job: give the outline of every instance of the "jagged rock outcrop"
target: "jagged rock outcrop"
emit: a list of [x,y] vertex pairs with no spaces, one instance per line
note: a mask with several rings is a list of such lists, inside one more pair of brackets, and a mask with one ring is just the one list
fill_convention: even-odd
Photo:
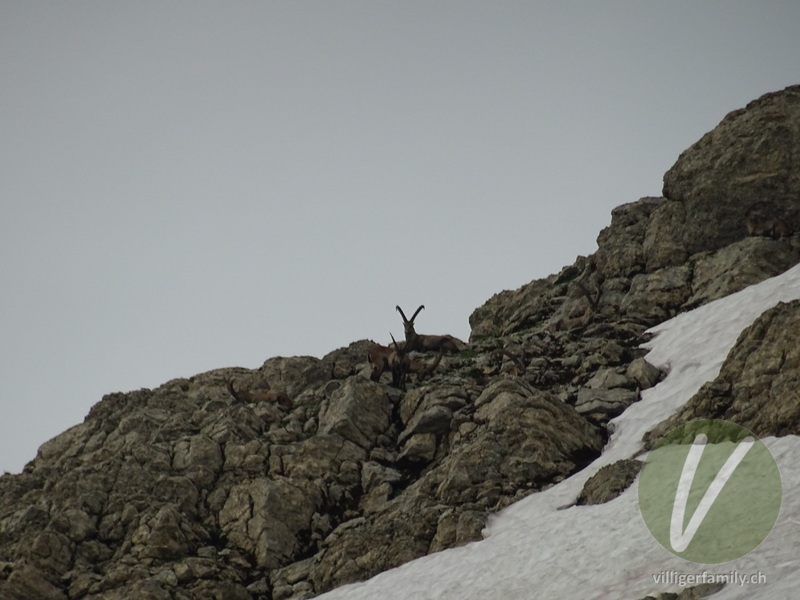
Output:
[[472,340],[509,335],[547,321],[553,328],[572,329],[582,326],[581,317],[588,313],[623,314],[637,322],[653,325],[683,311],[719,298],[780,273],[800,261],[800,245],[796,238],[749,237],[745,223],[752,210],[762,219],[784,218],[794,232],[800,229],[800,86],[794,86],[766,95],[731,113],[712,131],[680,155],[674,166],[665,174],[663,198],[645,198],[613,209],[611,224],[598,234],[598,251],[588,259],[581,259],[558,275],[529,283],[517,290],[499,293],[471,315]]
[[[800,261],[800,243],[797,238],[775,239],[763,237],[745,237],[725,247],[712,251],[705,251],[689,256],[684,263],[648,271],[648,263],[640,258],[645,238],[641,236],[626,237],[628,228],[642,231],[642,222],[626,226],[632,213],[645,220],[653,213],[639,208],[650,204],[650,198],[618,208],[612,214],[612,224],[600,235],[598,253],[587,259],[579,258],[575,265],[565,268],[560,274],[532,282],[515,291],[506,291],[496,295],[470,315],[473,342],[486,338],[506,336],[545,324],[553,331],[580,331],[597,315],[605,315],[622,323],[625,317],[631,331],[641,331],[679,313],[720,298],[781,273]],[[619,250],[619,255],[609,253],[608,258],[603,257],[603,238],[614,240],[619,236],[627,239]]]
[[800,300],[781,304],[767,311],[742,333],[726,359],[716,379],[704,385],[692,399],[677,413],[648,433],[647,440],[651,443],[674,428],[695,419],[724,419],[745,427],[760,437],[769,436],[797,435],[800,431],[800,349],[797,339],[800,328]]
[[680,227],[673,230],[680,238],[689,255],[705,251],[712,251],[739,240],[746,234],[745,219],[751,209],[760,209],[766,218],[785,216],[796,231],[800,222],[800,174],[797,166],[800,162],[800,86],[792,86],[778,92],[768,94],[727,115],[718,126],[681,154],[675,165],[665,174],[663,194],[671,202],[680,202],[683,207],[683,219]]
[[[270,359],[260,370],[224,369],[166,383],[158,389],[108,395],[94,407],[84,422],[45,444],[24,474],[1,477],[0,588],[4,598],[154,598],[261,597],[284,598],[323,591],[437,550],[479,539],[486,515],[525,494],[553,484],[588,463],[601,449],[603,436],[567,404],[521,380],[502,378],[486,388],[470,388],[458,373],[458,360],[449,359],[459,385],[439,383],[414,388],[404,395],[359,373],[338,380],[326,365],[336,363],[344,373],[368,371],[365,354],[350,357],[361,362],[346,365],[350,351],[345,348],[324,359]],[[243,385],[287,389],[295,393],[291,409],[269,402],[239,403],[226,390],[230,378]],[[468,370],[474,360],[464,357],[462,367]]]
[[[599,456],[607,436],[606,422],[638,400],[641,391],[658,383],[661,373],[642,358],[643,333],[650,325],[779,273],[800,261],[798,237],[748,237],[743,221],[755,201],[760,212],[780,212],[796,230],[800,224],[800,87],[766,96],[727,116],[717,128],[685,152],[665,177],[664,198],[646,198],[614,209],[611,224],[598,235],[598,251],[549,277],[494,296],[472,314],[470,346],[440,359],[431,378],[410,382],[405,392],[371,380],[365,339],[322,357],[273,357],[258,369],[221,369],[165,383],[157,389],[109,394],[93,407],[85,421],[44,444],[22,474],[0,476],[0,597],[6,599],[283,599],[308,597],[427,554],[480,539],[487,515],[566,478]],[[800,309],[793,303],[768,312],[743,334],[717,381],[705,387],[676,420],[700,415],[733,419],[761,434],[798,433],[797,348],[791,345]],[[579,503],[606,502],[636,478],[638,461],[625,461],[598,472],[587,484]],[[291,406],[263,400],[237,401],[227,391],[231,380],[237,389],[282,391],[291,398]],[[432,354],[412,358],[434,363]]]

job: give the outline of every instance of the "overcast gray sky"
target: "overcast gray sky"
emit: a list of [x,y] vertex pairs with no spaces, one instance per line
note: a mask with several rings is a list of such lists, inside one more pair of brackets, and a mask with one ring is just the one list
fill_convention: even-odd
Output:
[[800,82],[800,2],[497,1],[17,2],[2,0],[0,4],[0,279],[3,291],[0,318],[0,470],[19,471],[44,441],[80,422],[104,393],[157,386],[168,380],[226,366],[259,367],[269,356],[320,355],[364,337],[384,342],[403,333],[394,305],[427,307],[416,320],[419,331],[469,337],[468,315],[492,295],[547,275],[596,249],[595,239],[615,206],[661,192],[662,176],[682,152],[730,111],[765,93]]

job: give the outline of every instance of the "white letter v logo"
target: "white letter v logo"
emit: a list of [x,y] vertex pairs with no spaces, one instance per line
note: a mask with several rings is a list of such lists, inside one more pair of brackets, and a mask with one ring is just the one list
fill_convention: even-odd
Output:
[[705,517],[722,489],[754,443],[754,439],[748,436],[741,442],[736,447],[708,488],[696,509],[684,532],[683,525],[687,501],[698,465],[702,456],[708,437],[704,434],[698,434],[691,447],[685,461],[676,493],[670,526],[670,542],[675,552],[682,552],[687,548]]

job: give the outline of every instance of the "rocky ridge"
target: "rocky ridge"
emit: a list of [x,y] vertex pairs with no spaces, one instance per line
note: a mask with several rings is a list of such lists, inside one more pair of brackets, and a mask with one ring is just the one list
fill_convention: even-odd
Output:
[[[648,326],[782,272],[800,261],[800,238],[792,235],[749,236],[745,218],[782,219],[800,232],[800,85],[764,96],[730,115],[683,154],[665,176],[664,198],[647,198],[613,209],[611,224],[599,234],[597,252],[547,278],[495,295],[469,317],[472,331],[468,348],[444,356],[431,379],[411,381],[406,392],[370,380],[366,339],[322,357],[271,358],[260,369],[222,369],[124,394],[107,394],[83,421],[45,444],[22,474],[0,476],[0,597],[12,599],[280,599],[309,597],[430,553],[480,539],[487,515],[566,478],[599,456],[607,436],[606,423],[639,399],[639,391],[656,384],[661,374],[642,359],[638,347]],[[794,338],[800,307],[796,302],[769,311],[743,333],[716,381],[707,385],[663,429],[700,415],[736,420],[760,435],[798,434],[800,407],[796,391],[798,359]],[[624,463],[596,474],[577,503],[607,502],[636,477],[636,465]],[[226,388],[231,379],[243,390],[282,390],[293,400],[290,408],[269,401],[236,402]]]

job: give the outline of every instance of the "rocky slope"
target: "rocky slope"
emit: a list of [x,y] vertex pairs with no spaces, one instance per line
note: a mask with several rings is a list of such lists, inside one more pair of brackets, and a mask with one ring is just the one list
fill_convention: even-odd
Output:
[[[779,273],[800,261],[800,238],[775,225],[779,221],[800,232],[800,85],[764,96],[723,119],[720,125],[683,153],[665,176],[664,198],[646,198],[614,209],[611,225],[599,234],[597,252],[549,277],[494,296],[470,316],[472,334],[467,349],[443,356],[433,376],[401,390],[370,380],[366,339],[322,357],[271,358],[258,370],[220,369],[146,390],[105,396],[81,423],[43,445],[22,474],[0,476],[0,597],[12,599],[278,599],[308,597],[430,553],[479,539],[487,515],[569,476],[599,455],[607,436],[606,422],[636,401],[641,390],[656,384],[661,374],[641,359],[638,347],[648,326]],[[741,336],[722,373],[665,426],[700,415],[737,419],[761,435],[798,434],[796,326],[800,308],[792,304],[771,310]],[[591,481],[580,502],[604,502],[636,477],[635,466],[622,464]],[[281,390],[293,400],[289,407],[255,396],[234,401],[226,386],[231,379],[239,390]]]

